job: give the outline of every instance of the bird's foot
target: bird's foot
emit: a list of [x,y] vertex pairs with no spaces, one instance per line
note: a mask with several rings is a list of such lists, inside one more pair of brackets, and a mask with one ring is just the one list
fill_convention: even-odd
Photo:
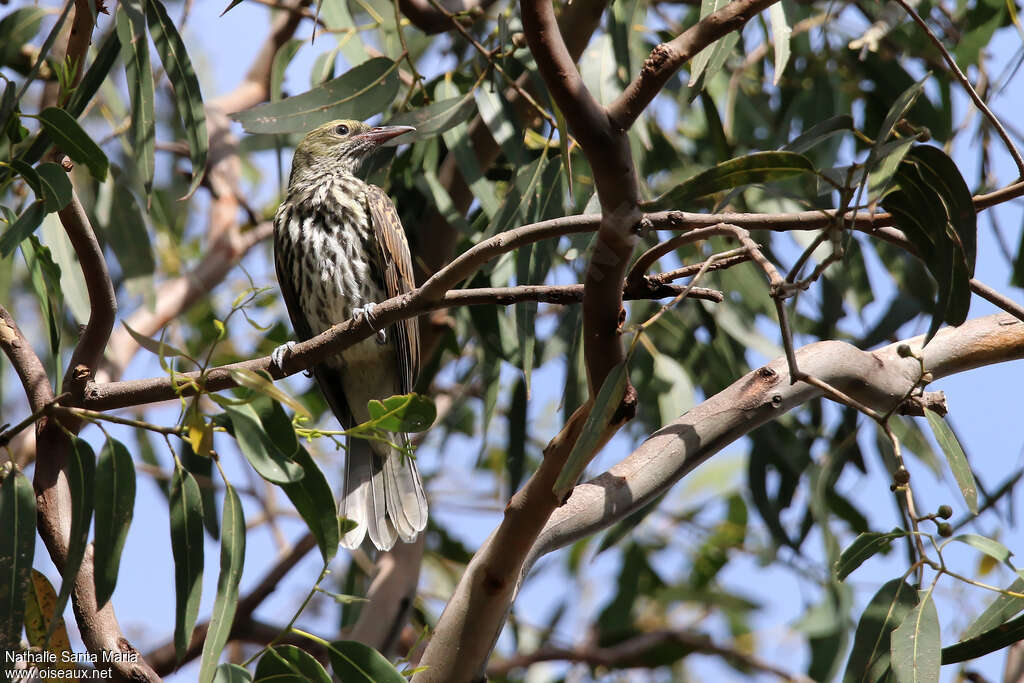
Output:
[[[273,350],[271,354],[271,362],[272,368],[275,367],[283,373],[284,371],[284,363],[288,356],[290,356],[293,350],[296,345],[296,341],[289,341],[284,344],[280,345]],[[307,369],[303,373],[307,376],[312,376],[311,370]]]
[[[353,315],[364,315],[371,327],[374,327],[375,323],[373,317],[376,304],[372,302],[368,302],[364,307],[357,307],[352,309]],[[376,330],[376,340],[379,345],[383,345],[386,344],[386,332],[384,329]]]

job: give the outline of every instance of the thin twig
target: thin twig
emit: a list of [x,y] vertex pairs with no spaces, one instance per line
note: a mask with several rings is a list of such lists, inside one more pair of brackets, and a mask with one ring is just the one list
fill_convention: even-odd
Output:
[[991,123],[1004,142],[1018,169],[1019,178],[1024,178],[1024,160],[1012,141],[1004,126],[978,94],[966,76],[961,70],[953,57],[919,14],[904,0],[895,0],[907,13],[925,32],[929,39],[942,55],[949,67],[975,104]]

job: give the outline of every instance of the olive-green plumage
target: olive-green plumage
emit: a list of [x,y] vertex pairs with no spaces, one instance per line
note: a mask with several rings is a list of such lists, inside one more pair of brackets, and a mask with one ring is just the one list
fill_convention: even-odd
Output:
[[[381,301],[414,289],[412,264],[403,228],[393,203],[382,190],[355,176],[361,163],[378,145],[413,129],[406,127],[371,127],[359,121],[331,121],[309,133],[295,150],[288,192],[275,217],[275,263],[280,286],[297,336],[305,341]],[[355,439],[349,442],[341,514],[357,523],[358,527],[344,536],[343,546],[358,547],[366,534],[378,549],[390,549],[397,540],[413,541],[427,523],[427,503],[415,461],[386,444]],[[314,376],[337,418],[345,428],[368,419],[367,401],[412,391],[419,365],[419,338],[415,319],[393,325],[376,338],[366,339],[313,369]],[[405,435],[398,436],[404,446]]]

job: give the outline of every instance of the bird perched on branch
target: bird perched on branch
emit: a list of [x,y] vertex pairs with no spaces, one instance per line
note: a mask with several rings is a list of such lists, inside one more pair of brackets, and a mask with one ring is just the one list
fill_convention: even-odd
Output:
[[[322,125],[309,133],[295,149],[287,196],[276,213],[274,227],[275,265],[279,282],[296,335],[304,341],[347,319],[362,314],[371,322],[374,304],[414,289],[415,285],[410,254],[401,221],[391,200],[381,189],[355,176],[364,159],[383,143],[415,129],[407,126],[372,127],[359,121],[341,120]],[[412,542],[427,524],[427,502],[415,460],[391,445],[377,441],[349,439],[341,514],[358,524],[342,538],[343,547],[359,547],[366,534],[378,549],[389,550],[398,539]],[[345,428],[369,420],[368,401],[411,392],[419,367],[419,336],[415,319],[408,319],[386,329],[316,366],[312,371],[334,414]],[[280,367],[295,342],[289,342],[274,351],[273,360]],[[397,445],[406,447],[407,435],[399,434]]]

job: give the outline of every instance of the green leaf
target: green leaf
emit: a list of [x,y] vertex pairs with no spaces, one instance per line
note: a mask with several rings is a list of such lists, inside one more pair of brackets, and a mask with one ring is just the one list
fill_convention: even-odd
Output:
[[145,0],[145,12],[152,38],[174,90],[175,102],[189,146],[192,169],[192,179],[189,189],[184,198],[190,197],[200,185],[205,171],[209,142],[205,115],[199,83],[183,42],[160,0]]
[[942,664],[953,664],[980,657],[1004,648],[1019,641],[1024,640],[1024,616],[1020,616],[990,629],[971,639],[963,641],[942,649]]
[[283,97],[282,92],[286,69],[300,48],[305,44],[305,40],[293,38],[281,45],[275,54],[271,70],[270,100],[273,102],[279,101]]
[[371,400],[367,403],[371,419],[363,425],[393,432],[422,432],[429,428],[436,418],[436,408],[432,400],[428,397],[414,393],[392,396],[383,401]]
[[[738,41],[739,31],[734,31],[720,38],[697,54],[691,61],[688,87],[699,90],[718,73],[724,65],[725,61]],[[725,6],[729,0],[701,0],[700,18],[702,19]]]
[[169,503],[172,552],[175,568],[175,587],[176,599],[174,643],[177,660],[182,661],[190,643],[198,612],[201,594],[204,557],[204,547],[202,501],[198,485],[191,473],[179,466],[175,468],[171,482]]
[[562,501],[573,488],[589,462],[594,457],[601,438],[615,413],[618,409],[624,395],[628,380],[627,363],[623,361],[614,366],[606,377],[596,397],[582,429],[553,488],[556,498]]
[[774,50],[774,68],[773,85],[778,85],[788,63],[790,55],[790,39],[792,31],[787,21],[783,4],[779,2],[772,5],[769,9],[769,16],[771,24],[772,38]]
[[121,321],[126,330],[136,343],[146,350],[162,358],[171,357],[188,357],[186,353],[169,344],[165,343],[162,339],[154,339],[146,336],[132,329],[126,322]]
[[950,540],[954,542],[959,542],[968,545],[990,557],[1000,563],[1004,563],[1012,569],[1013,567],[1009,560],[1013,553],[1003,544],[993,539],[972,533],[958,535]]
[[341,118],[363,119],[386,110],[396,96],[399,86],[398,65],[390,59],[379,57],[365,62],[342,75],[304,93],[275,102],[268,103],[231,115],[237,121],[250,133],[304,133],[324,123]]
[[838,580],[842,581],[868,559],[878,553],[888,551],[892,541],[906,536],[908,532],[898,529],[894,529],[889,532],[869,532],[861,533],[842,554],[836,564],[835,569]]
[[328,653],[335,676],[346,683],[406,683],[406,680],[384,656],[369,646],[355,641],[333,641],[328,648]]
[[226,405],[225,411],[230,420],[236,440],[242,453],[260,476],[273,483],[280,484],[295,483],[303,478],[303,469],[280,450],[266,432],[255,411],[250,405],[240,405],[234,406]]
[[941,664],[940,626],[935,605],[930,590],[920,592],[918,604],[891,634],[891,666],[899,683],[938,683]]
[[104,232],[108,243],[116,255],[123,276],[128,279],[153,275],[155,268],[155,261],[145,219],[131,190],[122,182],[115,182],[111,200],[110,219],[104,227]]
[[79,264],[76,254],[65,229],[55,214],[50,214],[44,217],[40,233],[40,241],[48,246],[53,262],[60,268],[60,290],[63,297],[62,303],[78,323],[84,324],[89,320],[90,307],[84,274]]
[[422,108],[397,114],[388,121],[388,125],[406,125],[416,127],[415,131],[403,137],[403,141],[420,140],[437,135],[469,119],[477,111],[473,93],[469,92],[465,96],[446,99],[435,102]]
[[96,502],[94,548],[96,598],[98,606],[103,606],[110,598],[116,585],[120,558],[133,515],[136,489],[135,469],[132,457],[125,446],[119,441],[108,438],[101,450],[97,464],[95,480],[95,492]]
[[930,72],[906,89],[892,104],[884,119],[865,164],[869,170],[873,168],[878,159],[880,151],[887,141],[897,123],[902,119],[912,106],[923,90],[924,84],[930,76]]
[[852,117],[848,113],[832,117],[814,125],[802,134],[785,145],[782,149],[793,152],[803,154],[823,141],[835,135],[854,130]]
[[286,405],[297,414],[311,419],[312,417],[305,405],[287,393],[266,377],[252,370],[241,368],[231,370],[231,376],[238,384],[263,394],[274,400]]
[[36,170],[29,164],[16,157],[10,161],[11,168],[17,172],[33,191],[37,199],[46,201],[42,189],[42,180]]
[[11,66],[18,64],[22,46],[27,44],[35,37],[39,30],[43,19],[48,13],[45,9],[38,7],[23,7],[6,14],[0,22],[0,65]]
[[124,63],[131,107],[131,119],[128,138],[137,169],[142,179],[147,197],[151,194],[155,169],[155,137],[154,82],[149,52],[149,43],[146,31],[146,18],[142,0],[126,0],[121,2],[117,11],[116,28],[121,47],[121,58]]
[[941,198],[953,234],[948,236],[955,239],[965,261],[969,277],[974,275],[977,255],[977,216],[970,190],[959,169],[950,157],[940,148],[929,145],[914,145],[907,155],[907,160],[916,164],[932,190]]
[[[74,3],[66,2],[63,9],[40,48],[38,54],[32,67],[24,79],[15,99],[19,102],[30,84],[34,82],[41,66],[43,62],[48,56],[53,45],[60,33]],[[28,163],[30,163],[39,157],[37,157]],[[20,44],[18,48],[20,51]]]
[[266,651],[260,658],[256,668],[256,679],[260,681],[267,680],[276,683],[331,683],[331,678],[324,668],[312,655],[297,647],[290,645],[280,645]]
[[8,126],[8,123],[14,113],[18,103],[16,99],[16,87],[13,81],[8,81],[5,86],[2,95],[0,95],[0,138],[2,138]]
[[[62,614],[70,596],[88,544],[89,529],[94,509],[94,489],[96,458],[91,446],[85,441],[77,437],[71,437],[71,446],[66,468],[66,472],[71,504],[71,518],[68,548],[64,566],[61,574],[62,579],[54,614]],[[56,623],[56,619],[51,625],[51,632]]]
[[856,628],[854,642],[842,683],[873,683],[884,680],[891,662],[891,634],[906,618],[916,605],[917,597],[913,588],[902,579],[894,579],[883,585],[867,605]]
[[[62,307],[61,302],[63,298],[60,282],[60,268],[54,262],[47,247],[41,245],[37,237],[32,236],[22,244],[22,251],[30,277],[31,287],[40,305],[42,316],[47,325],[48,339],[52,358],[56,366],[58,361],[61,335]],[[60,370],[55,370],[54,375],[59,374]]]
[[73,91],[64,107],[65,111],[76,119],[82,116],[87,106],[108,76],[120,53],[121,45],[116,31],[110,31],[97,51],[92,63],[82,77],[78,85]]
[[640,204],[647,211],[664,210],[686,206],[695,200],[744,185],[776,181],[804,174],[815,174],[814,164],[806,156],[787,151],[758,152],[721,163],[698,174],[678,185],[654,200]]
[[73,192],[71,183],[66,172],[57,163],[48,162],[39,165],[36,170],[39,176],[46,210],[50,213],[62,210],[71,202]]
[[21,635],[26,606],[26,597],[31,587],[31,574],[36,532],[36,513],[35,494],[31,482],[17,469],[8,471],[0,484],[0,648],[7,652],[17,652],[20,648]]
[[964,452],[952,430],[944,418],[931,410],[926,410],[926,417],[936,439],[946,457],[952,472],[969,510],[974,515],[978,514],[978,499],[977,486],[969,463]]
[[[985,610],[975,620],[961,636],[961,641],[967,641],[1001,625],[1024,608],[1024,598],[1016,597],[1000,593]],[[1024,579],[1018,577],[1007,587],[1007,591],[1020,594],[1024,593]]]
[[229,637],[238,603],[238,590],[245,558],[246,532],[243,510],[237,492],[226,482],[221,525],[221,553],[217,592],[202,653],[199,679],[201,683],[211,681],[216,673],[217,663]]
[[297,510],[316,540],[325,564],[329,563],[336,555],[340,540],[337,508],[331,488],[324,474],[306,450],[300,447],[293,459],[303,469],[303,477],[295,483],[284,484],[280,486]]
[[55,107],[48,107],[37,116],[49,136],[72,160],[85,165],[96,180],[102,182],[106,178],[109,167],[109,161],[103,151],[81,127],[75,118],[62,109]]
[[40,224],[46,213],[43,202],[37,200],[30,205],[4,233],[0,238],[0,258],[7,258],[19,244],[33,233]]

